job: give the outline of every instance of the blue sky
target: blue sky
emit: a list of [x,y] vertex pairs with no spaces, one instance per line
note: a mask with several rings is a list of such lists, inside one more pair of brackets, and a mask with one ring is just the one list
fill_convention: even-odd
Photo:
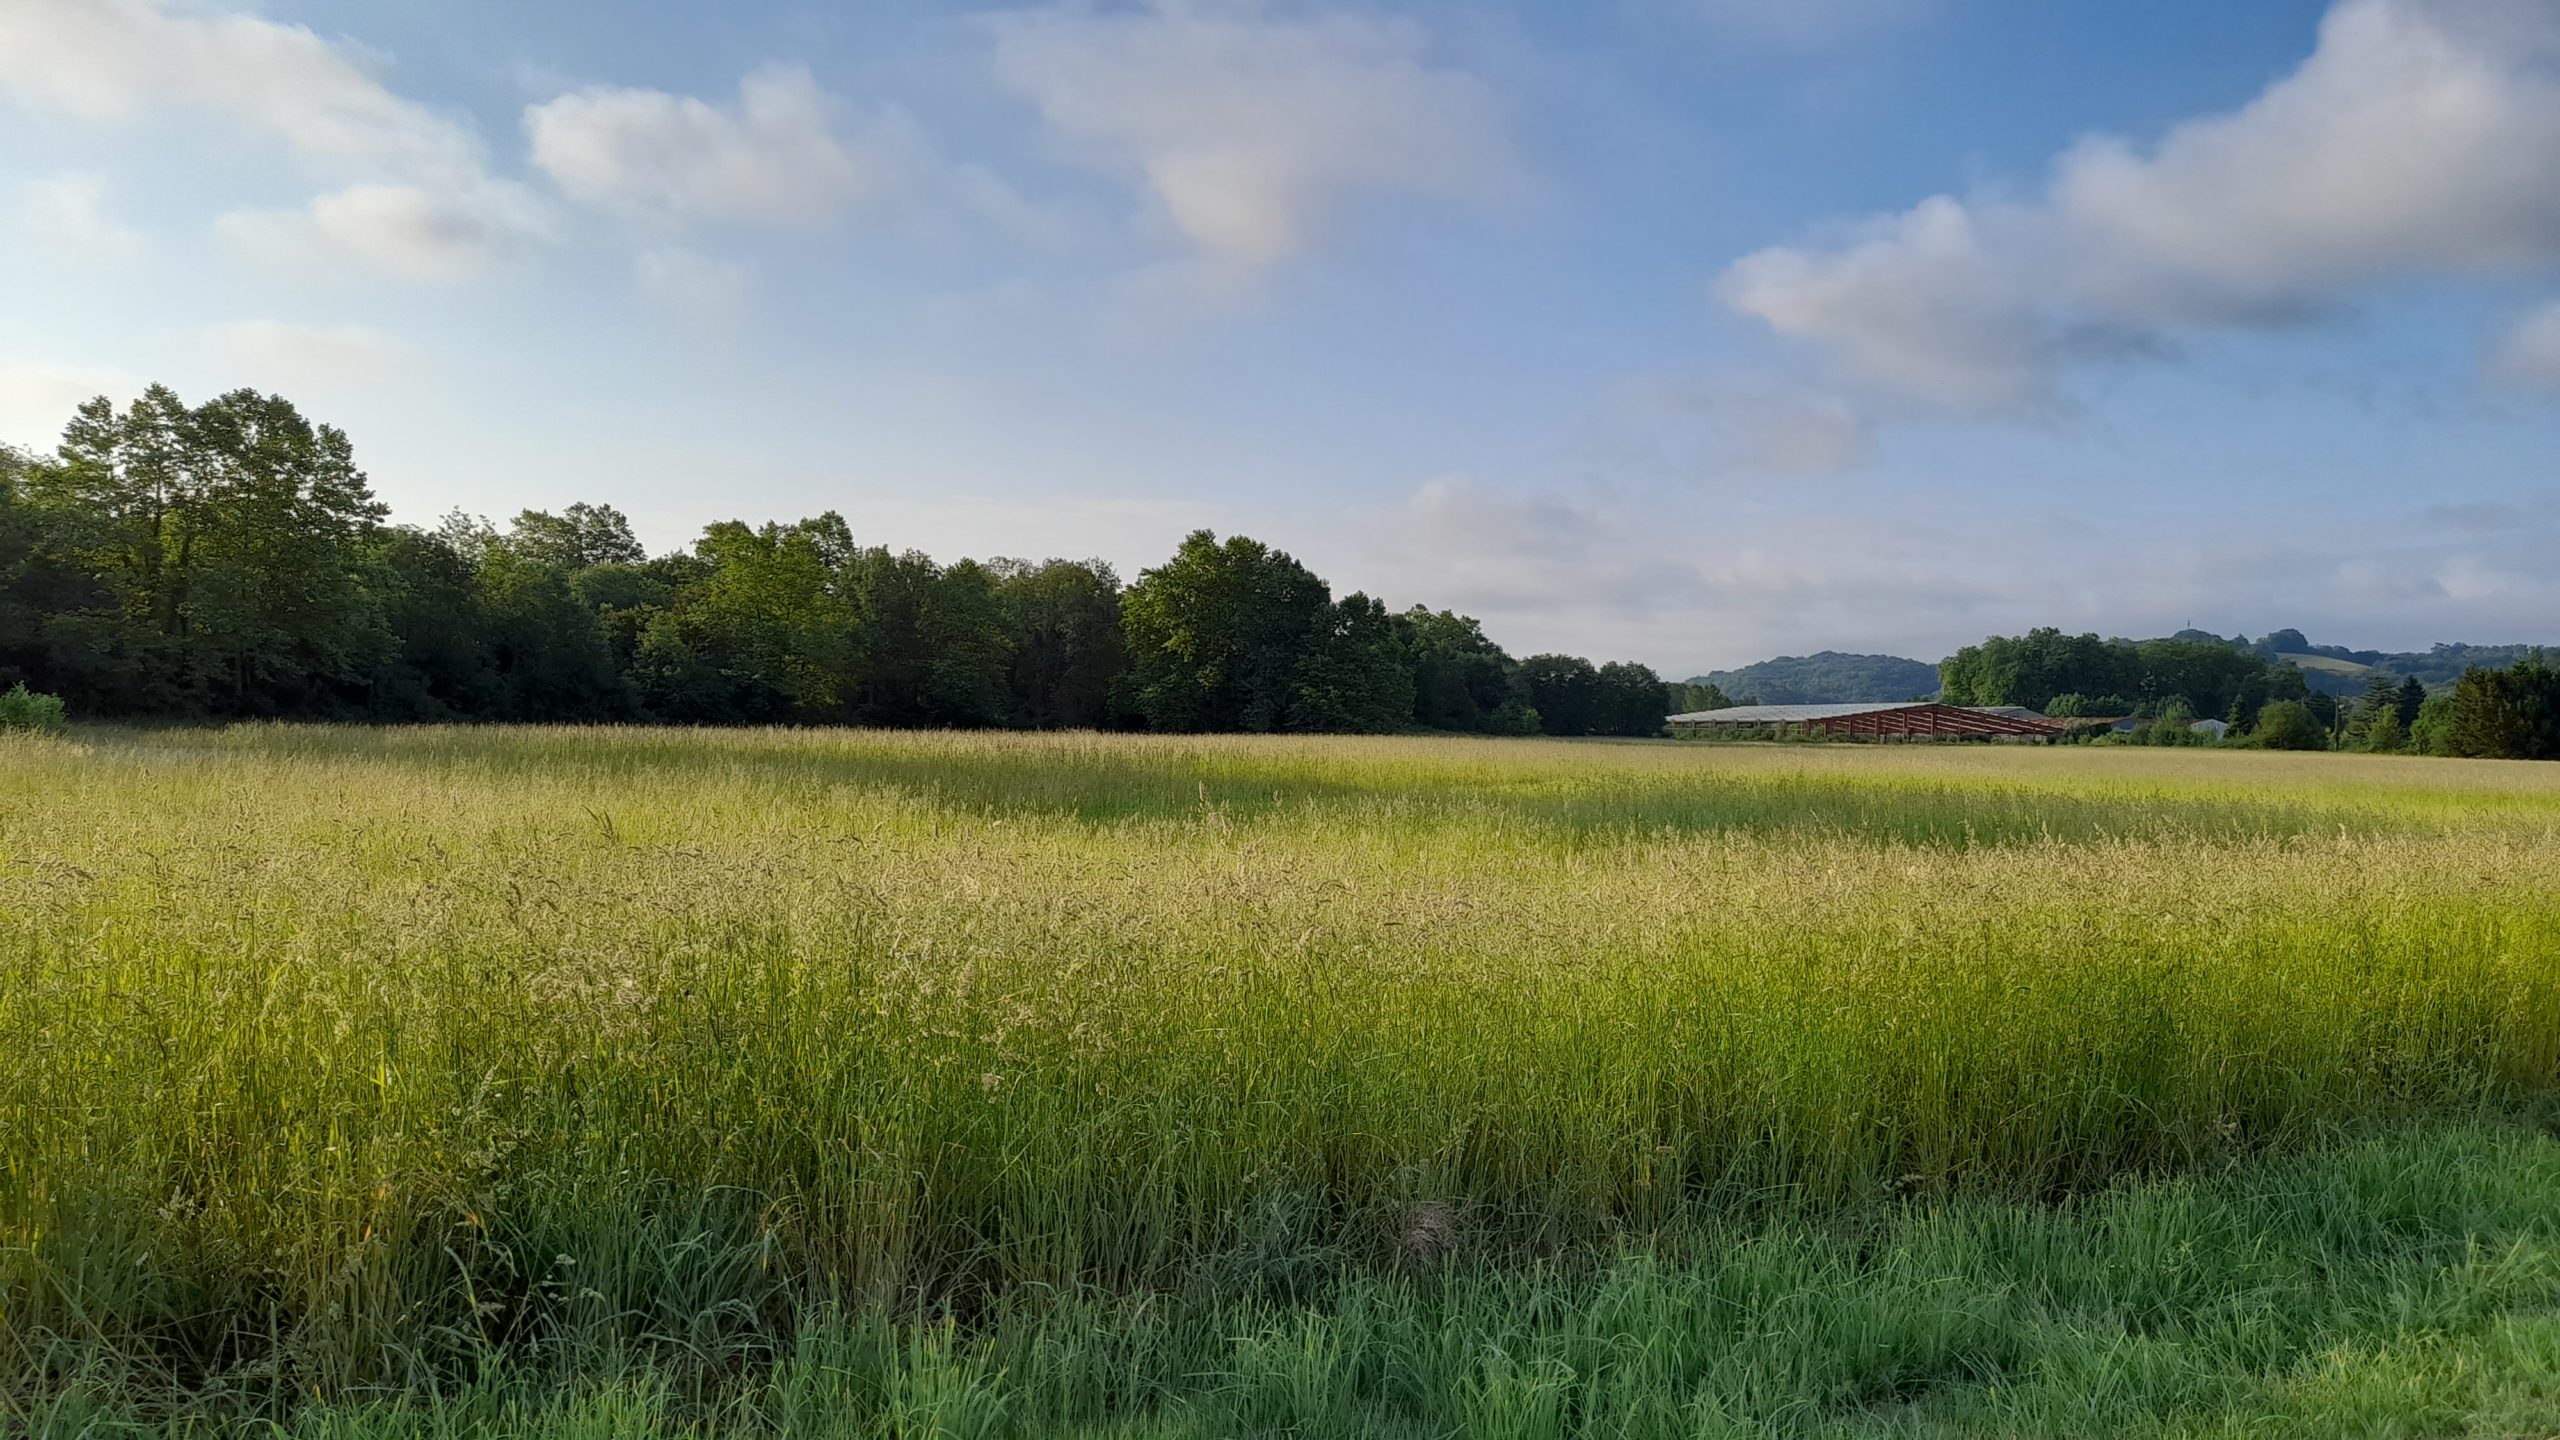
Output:
[[2104,7],[2020,0],[1621,0],[1571,4],[1222,0],[1026,5],[278,0],[0,0],[0,438],[42,446],[80,395],[261,386],[346,429],[398,519],[610,500],[659,548],[686,545],[707,521],[843,511],[863,539],[940,555],[1101,555],[1131,575],[1199,525],[1266,538],[1348,588],[1473,612],[1509,647],[1641,659],[1674,674],[1826,646],[1936,656],[1983,634],[2045,623],[2129,634],[2294,627],[2357,646],[2560,637],[2560,9],[2544,0],[2180,0]]

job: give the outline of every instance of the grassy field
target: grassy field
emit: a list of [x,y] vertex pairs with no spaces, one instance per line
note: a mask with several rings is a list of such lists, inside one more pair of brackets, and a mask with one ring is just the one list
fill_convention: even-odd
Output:
[[242,727],[0,739],[0,1423],[47,1433],[548,1434],[1088,1435],[2555,1434],[2560,1419],[2560,767],[2221,751]]

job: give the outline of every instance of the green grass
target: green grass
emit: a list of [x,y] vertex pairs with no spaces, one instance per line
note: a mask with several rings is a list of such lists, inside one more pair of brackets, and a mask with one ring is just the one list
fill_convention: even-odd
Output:
[[2535,766],[2354,757],[2083,750],[239,727],[0,739],[0,1397],[40,1430],[277,1420],[300,1432],[809,1430],[861,1434],[2441,1433],[2462,1423],[2549,1428],[2555,1156],[2534,1125],[2560,1083],[2560,774]]
[[[668,1314],[610,1344],[569,1331],[475,1353],[443,1388],[370,1399],[358,1392],[302,1408],[282,1429],[291,1436],[996,1435],[1164,1437],[1693,1436],[2549,1436],[2560,1417],[2560,1140],[2527,1124],[2477,1123],[2402,1129],[2305,1159],[2250,1162],[2047,1207],[1974,1201],[1902,1206],[1853,1226],[1699,1227],[1568,1261],[1346,1269],[1335,1256],[1267,1244],[1213,1282],[1141,1300],[1091,1292],[1016,1294],[963,1325],[814,1306],[779,1331],[705,1333]],[[215,1433],[220,1408],[154,1414],[113,1380],[68,1364],[18,1421],[50,1434]],[[674,1278],[692,1264],[673,1235],[651,1260]]]

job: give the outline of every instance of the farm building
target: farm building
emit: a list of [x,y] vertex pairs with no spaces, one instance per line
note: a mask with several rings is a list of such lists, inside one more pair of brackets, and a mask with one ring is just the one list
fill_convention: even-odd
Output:
[[1739,706],[1670,716],[1666,722],[1673,736],[1744,736],[1819,733],[1841,738],[1878,739],[2052,739],[2065,733],[2067,723],[2018,707],[1967,707],[1927,701],[1914,702]]

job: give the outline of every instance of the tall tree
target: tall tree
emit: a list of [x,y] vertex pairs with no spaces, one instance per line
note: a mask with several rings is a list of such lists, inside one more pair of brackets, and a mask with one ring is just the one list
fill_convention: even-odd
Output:
[[2560,759],[2560,671],[2536,651],[2506,670],[2474,668],[2465,671],[2456,682],[2449,727],[2451,747],[2456,754],[2481,758]]
[[394,646],[378,668],[369,690],[366,709],[376,718],[426,720],[497,715],[506,710],[503,685],[490,653],[491,633],[474,563],[446,534],[396,526],[382,531],[374,543],[374,584]]
[[342,431],[311,423],[283,398],[241,389],[190,409],[168,388],[154,385],[120,414],[103,397],[82,405],[66,429],[56,462],[34,468],[26,486],[35,506],[56,516],[65,553],[101,586],[103,604],[83,619],[85,650],[108,654],[126,674],[120,698],[155,708],[217,709],[236,713],[325,712],[358,697],[392,644],[377,598],[368,592],[369,536],[383,515]]
[[37,593],[34,575],[38,561],[40,526],[36,513],[23,501],[23,480],[32,462],[14,447],[0,443],[0,689],[33,682],[37,689],[50,688],[51,678],[44,651],[43,634],[48,616],[44,598]]
[[2396,751],[2406,732],[2399,722],[2399,684],[2385,674],[2377,674],[2365,684],[2365,691],[2348,714],[2348,747],[2360,751]]
[[1632,737],[1654,736],[1663,733],[1665,717],[1671,713],[1668,689],[1651,668],[1628,662],[1609,662],[1596,670],[1593,733]]
[[1357,592],[1321,610],[1296,667],[1286,721],[1289,729],[1313,732],[1387,733],[1410,726],[1415,702],[1415,680],[1405,661],[1395,622],[1381,602]]
[[318,691],[360,688],[393,647],[377,599],[366,592],[366,539],[387,513],[355,465],[349,439],[334,427],[311,425],[284,398],[240,389],[207,402],[192,415],[197,440],[213,466],[217,521],[204,532],[197,556],[200,573],[190,599],[195,638],[223,664],[232,710],[317,709]]
[[1222,542],[1206,529],[1189,534],[1165,565],[1142,572],[1123,599],[1123,629],[1129,660],[1126,697],[1152,728],[1182,731],[1271,731],[1284,724],[1299,663],[1331,599],[1327,585],[1286,553],[1239,535]]
[[2053,627],[2040,627],[2021,637],[1991,637],[1977,645],[1964,647],[1941,666],[1942,690],[1947,703],[1966,705],[2021,705],[2040,708],[2057,695],[2074,692],[2103,707],[2109,699],[2143,693],[2145,670],[2143,654],[2128,642],[2103,640],[2094,633],[2068,637]]
[[847,568],[855,552],[843,516],[831,513],[790,525],[747,525],[729,519],[705,529],[694,549],[700,577],[674,597],[667,609],[649,616],[632,657],[632,686],[650,714],[691,723],[844,723],[854,715],[861,661],[855,648],[855,608],[847,591]]
[[1518,733],[1535,727],[1526,694],[1519,684],[1514,661],[1484,633],[1478,620],[1446,611],[1434,612],[1418,605],[1395,618],[1407,668],[1412,672],[1415,694],[1413,722],[1432,729],[1493,733]]
[[1570,737],[1590,734],[1601,720],[1601,689],[1598,670],[1583,658],[1558,654],[1540,654],[1521,661],[1519,675],[1537,715],[1542,732],[1551,736]]
[[964,559],[940,571],[927,596],[924,633],[929,656],[919,707],[927,723],[958,727],[986,727],[1005,723],[1010,703],[1011,638],[1006,609],[994,572],[978,562]]
[[858,719],[873,725],[919,725],[933,722],[931,692],[939,656],[930,612],[941,580],[941,569],[921,551],[894,553],[883,547],[860,551],[847,571],[860,673]]
[[630,713],[630,700],[596,609],[580,600],[566,570],[502,544],[485,552],[475,570],[475,591],[485,626],[485,642],[498,689],[495,711],[508,719],[550,722],[619,719]]
[[1125,664],[1119,583],[1107,562],[1051,560],[1037,566],[1019,560],[999,560],[991,566],[1007,622],[1012,722],[1038,728],[1099,728],[1112,721],[1112,686]]
[[2404,679],[2396,692],[2395,707],[2398,720],[2404,732],[2414,731],[2428,697],[2426,685],[2414,676]]

